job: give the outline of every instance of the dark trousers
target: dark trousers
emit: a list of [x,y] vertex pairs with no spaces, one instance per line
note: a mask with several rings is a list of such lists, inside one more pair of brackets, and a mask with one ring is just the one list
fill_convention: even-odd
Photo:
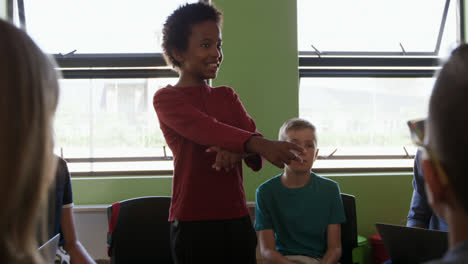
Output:
[[256,253],[257,237],[249,216],[227,220],[205,221],[172,221],[171,226],[170,236],[171,250],[175,264],[200,263],[217,263],[256,264]]

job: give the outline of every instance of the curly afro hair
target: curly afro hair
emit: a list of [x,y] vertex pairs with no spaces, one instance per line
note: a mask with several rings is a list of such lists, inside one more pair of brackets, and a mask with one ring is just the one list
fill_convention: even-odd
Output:
[[162,46],[164,57],[167,63],[177,69],[180,67],[180,63],[173,57],[171,52],[175,50],[180,51],[186,51],[188,47],[188,43],[191,32],[192,25],[208,21],[213,21],[221,27],[222,25],[222,13],[213,5],[201,2],[196,2],[198,3],[186,4],[181,6],[172,13],[167,19],[163,28],[163,39]]

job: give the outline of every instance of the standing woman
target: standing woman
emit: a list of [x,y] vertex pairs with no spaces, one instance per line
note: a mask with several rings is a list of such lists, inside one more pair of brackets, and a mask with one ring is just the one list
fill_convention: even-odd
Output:
[[53,61],[47,57],[25,33],[7,22],[0,20],[0,175],[0,263],[16,264],[21,263],[43,263],[37,251],[37,227],[40,205],[46,201],[47,189],[53,179],[56,163],[53,153],[52,125],[58,99],[58,83]]

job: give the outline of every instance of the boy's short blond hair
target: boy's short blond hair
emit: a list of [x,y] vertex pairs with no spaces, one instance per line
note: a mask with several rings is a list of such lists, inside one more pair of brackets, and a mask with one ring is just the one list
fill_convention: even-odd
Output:
[[280,127],[279,134],[278,136],[279,140],[286,140],[286,136],[289,131],[292,130],[307,129],[305,128],[311,129],[313,130],[315,137],[315,141],[317,141],[316,129],[314,125],[310,122],[304,119],[300,118],[293,118],[288,120]]

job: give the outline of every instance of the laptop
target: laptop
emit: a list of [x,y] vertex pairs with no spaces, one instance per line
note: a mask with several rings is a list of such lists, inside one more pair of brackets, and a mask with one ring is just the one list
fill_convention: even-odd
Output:
[[380,223],[376,223],[376,227],[380,235],[385,248],[393,264],[421,263],[427,261],[441,258],[448,249],[448,232],[402,226],[398,225],[393,225]]
[[55,260],[56,252],[57,251],[60,238],[60,234],[57,234],[49,240],[38,248],[39,253],[40,253],[44,260],[44,263],[49,263],[53,264]]

